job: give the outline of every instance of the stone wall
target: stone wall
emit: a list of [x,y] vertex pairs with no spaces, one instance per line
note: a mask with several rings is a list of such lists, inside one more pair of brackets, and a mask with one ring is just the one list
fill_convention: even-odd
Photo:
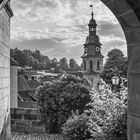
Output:
[[38,109],[25,109],[21,108],[15,109],[17,108],[13,109],[12,107],[11,112],[11,128],[12,132],[18,132],[33,133],[41,133],[45,132],[45,127],[41,122],[40,114]]
[[18,87],[17,82],[18,84],[17,79],[17,66],[11,66],[10,69],[10,108],[17,108],[18,106],[18,99],[17,96],[18,94],[17,85]]
[[0,10],[0,140],[10,140],[10,16],[6,7],[5,7]]
[[113,13],[116,17],[120,23],[124,32],[126,39],[127,43],[128,61],[128,123],[127,127],[128,133],[128,140],[140,140],[140,0],[101,0]]

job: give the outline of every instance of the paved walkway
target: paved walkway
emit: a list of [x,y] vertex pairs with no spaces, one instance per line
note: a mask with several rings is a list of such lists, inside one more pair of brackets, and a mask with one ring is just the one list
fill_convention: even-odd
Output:
[[41,133],[43,134],[35,134],[37,133],[29,134],[21,133],[13,132],[12,135],[12,139],[10,140],[65,140],[61,137],[63,136],[57,135],[53,135],[47,134]]

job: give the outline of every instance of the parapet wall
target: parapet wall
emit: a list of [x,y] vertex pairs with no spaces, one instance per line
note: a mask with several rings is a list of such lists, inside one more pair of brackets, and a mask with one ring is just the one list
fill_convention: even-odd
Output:
[[10,18],[5,8],[2,8],[2,10],[0,10],[0,140],[10,140],[10,105]]
[[33,133],[41,133],[45,132],[45,127],[41,122],[40,114],[38,109],[26,109],[20,108],[16,109],[18,108],[13,109],[12,107],[11,112],[11,128],[12,132],[18,132]]

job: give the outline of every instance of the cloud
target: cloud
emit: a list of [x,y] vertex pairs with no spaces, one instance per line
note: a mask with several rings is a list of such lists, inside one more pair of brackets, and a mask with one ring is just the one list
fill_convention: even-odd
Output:
[[[14,16],[11,23],[11,47],[13,48],[17,46],[22,49],[26,48],[31,49],[39,49],[45,54],[51,57],[60,57],[66,54],[68,58],[74,57],[79,61],[81,56],[83,52],[83,45],[88,34],[88,23],[91,17],[91,11],[88,5],[93,3],[93,0],[17,0],[12,0],[11,5],[14,12]],[[98,0],[94,0],[94,18],[96,19],[98,25],[97,28],[97,32],[103,45],[103,53],[105,56],[107,52],[110,48],[115,47],[125,46],[125,38],[122,29],[114,15],[111,12],[102,2]],[[123,51],[126,52],[124,48]]]

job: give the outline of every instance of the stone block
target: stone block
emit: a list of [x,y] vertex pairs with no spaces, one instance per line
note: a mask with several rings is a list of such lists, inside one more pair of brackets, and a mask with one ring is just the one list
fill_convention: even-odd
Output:
[[139,46],[135,47],[137,46],[134,47],[132,46],[128,48],[128,56],[129,54],[128,60],[129,66],[128,67],[128,71],[130,71],[131,73],[131,71],[135,72],[139,72],[140,68],[140,60],[139,62],[140,58],[140,54],[139,56],[140,52],[140,47]]
[[128,102],[128,111],[129,113],[134,115],[140,117],[140,98],[138,99],[132,98],[134,99],[129,99]]
[[128,96],[129,99],[140,99],[140,73],[130,73],[129,76],[130,81],[129,79],[128,82],[128,91],[130,94]]
[[129,49],[129,47],[133,47],[132,45],[134,44],[134,48],[135,47],[140,47],[139,42],[140,44],[140,37],[139,39],[140,33],[140,27],[130,27],[125,29],[125,34],[128,46]]
[[139,140],[138,137],[139,139],[140,133],[140,118],[136,116],[134,116],[130,114],[128,116],[128,129],[129,127],[128,132],[129,136],[128,137],[129,140]]

